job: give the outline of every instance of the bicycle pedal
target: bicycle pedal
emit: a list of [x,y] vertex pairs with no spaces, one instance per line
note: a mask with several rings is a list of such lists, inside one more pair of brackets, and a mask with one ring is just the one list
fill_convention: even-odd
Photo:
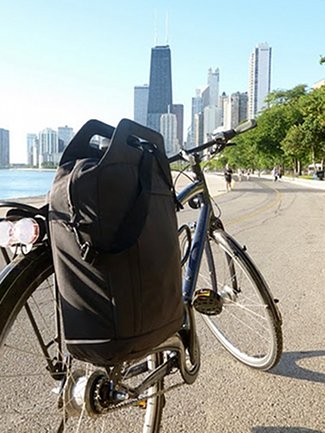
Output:
[[223,304],[222,299],[215,291],[208,289],[199,289],[195,291],[192,304],[197,311],[202,314],[211,315],[216,315],[221,313]]
[[147,407],[147,401],[145,400],[141,400],[139,401],[138,401],[134,403],[133,402],[133,406],[138,407],[141,409],[146,409]]

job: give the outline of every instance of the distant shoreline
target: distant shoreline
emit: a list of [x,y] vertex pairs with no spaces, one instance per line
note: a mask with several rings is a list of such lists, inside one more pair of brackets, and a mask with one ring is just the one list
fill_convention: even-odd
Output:
[[40,168],[42,169],[36,168],[29,168],[25,167],[27,168],[1,168],[0,170],[3,171],[31,171],[42,172],[46,171],[53,172],[57,170],[56,168],[51,169],[49,168]]

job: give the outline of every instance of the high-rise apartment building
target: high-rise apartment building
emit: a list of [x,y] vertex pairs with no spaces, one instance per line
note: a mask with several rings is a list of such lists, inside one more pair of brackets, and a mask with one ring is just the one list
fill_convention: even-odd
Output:
[[250,57],[249,74],[248,106],[248,117],[253,119],[265,105],[265,98],[270,93],[271,79],[271,70],[272,48],[266,43],[258,44],[253,51]]
[[42,167],[43,164],[57,165],[61,159],[62,153],[65,148],[74,136],[75,135],[72,127],[65,126],[63,127],[59,127],[57,131],[50,128],[46,128],[37,135],[33,133],[27,134],[27,160],[29,165]]
[[171,110],[172,113],[176,115],[177,123],[177,137],[179,145],[183,146],[184,139],[183,141],[184,127],[184,105],[182,104],[173,104]]
[[162,114],[160,118],[160,131],[164,138],[165,147],[166,153],[169,156],[176,154],[179,150],[179,142],[177,136],[177,116],[170,112],[170,108],[168,108],[168,113]]
[[50,163],[57,164],[59,159],[58,138],[58,132],[50,128],[47,128],[39,133],[39,164],[41,167],[42,163]]
[[58,151],[59,153],[62,152],[72,139],[74,136],[75,135],[72,127],[65,126],[63,127],[58,127]]
[[213,72],[212,68],[209,68],[208,73],[208,78],[209,98],[209,105],[219,107],[219,90],[220,72],[218,67],[214,72]]
[[33,166],[38,166],[39,160],[39,142],[38,137],[36,134],[30,133],[28,134],[27,135],[27,164]]
[[224,129],[230,129],[235,127],[242,121],[247,119],[247,107],[248,97],[247,92],[243,93],[237,92],[227,96],[224,100],[223,105],[223,121]]
[[194,146],[196,147],[202,144],[204,139],[204,117],[203,112],[201,112],[194,115],[194,135],[193,139],[194,139],[191,147]]
[[[220,73],[218,68],[213,72],[212,68],[209,68],[208,73],[207,85],[196,90],[196,96],[192,100],[192,109],[191,132],[190,136],[191,142],[186,145],[190,147],[198,144],[198,137],[204,141],[217,127],[221,125],[221,118],[219,106],[219,87]],[[198,113],[202,116],[197,117]],[[195,130],[199,127],[199,131]]]
[[0,166],[1,168],[5,168],[9,167],[10,163],[10,145],[9,130],[4,129],[0,127]]
[[228,96],[224,91],[219,98],[220,116],[220,121],[221,125],[224,125],[224,120],[225,108],[226,103],[227,105]]
[[203,141],[208,141],[209,137],[209,136],[220,124],[220,117],[219,108],[213,105],[209,105],[204,108],[203,115]]
[[151,54],[150,77],[149,86],[148,107],[147,122],[147,126],[155,130],[160,131],[160,118],[163,114],[168,113],[168,107],[172,105],[172,86],[171,63],[171,52],[169,46],[165,45],[166,46],[157,46],[151,49]]
[[134,121],[142,125],[146,126],[147,124],[148,104],[149,92],[149,88],[148,84],[145,84],[141,86],[135,86],[134,89]]
[[248,93],[246,92],[238,92],[236,93],[238,96],[238,124],[243,121],[248,119]]

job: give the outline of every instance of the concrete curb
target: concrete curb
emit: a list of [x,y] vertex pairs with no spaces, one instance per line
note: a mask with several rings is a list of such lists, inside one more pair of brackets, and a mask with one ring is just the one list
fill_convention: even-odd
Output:
[[[325,183],[324,181],[316,180],[310,180],[295,178],[284,176],[281,179],[273,183],[281,182],[285,182],[294,184],[306,187],[318,189],[325,190]],[[269,175],[263,175],[259,177],[273,181],[273,176]],[[258,176],[256,175],[252,175],[257,178],[258,178]]]

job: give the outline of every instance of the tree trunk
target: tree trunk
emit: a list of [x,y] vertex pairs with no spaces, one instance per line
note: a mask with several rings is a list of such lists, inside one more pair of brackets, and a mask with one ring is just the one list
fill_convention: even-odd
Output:
[[315,170],[316,170],[316,166],[315,153],[315,145],[316,144],[312,143],[312,162]]

